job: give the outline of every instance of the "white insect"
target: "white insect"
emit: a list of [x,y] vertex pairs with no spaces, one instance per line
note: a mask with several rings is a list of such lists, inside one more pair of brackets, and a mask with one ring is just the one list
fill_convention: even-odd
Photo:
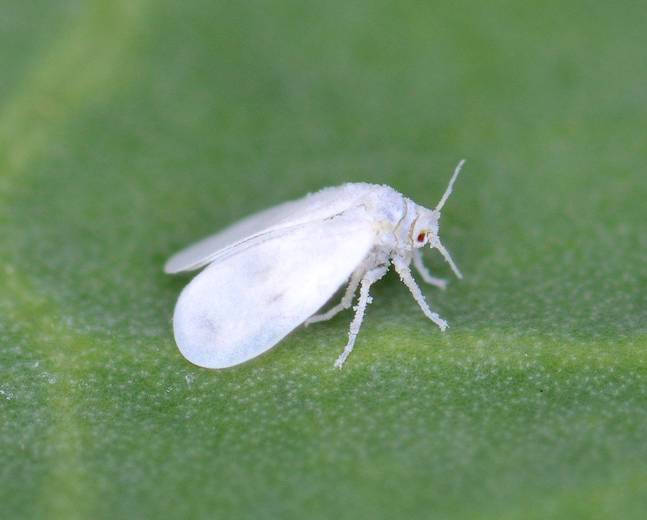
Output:
[[[351,306],[358,287],[360,295],[350,327],[348,341],[334,366],[341,368],[354,346],[367,306],[372,300],[369,294],[370,286],[384,276],[391,263],[425,315],[444,332],[448,324],[430,309],[409,268],[411,261],[425,282],[444,290],[446,282],[431,275],[422,262],[421,248],[427,244],[439,251],[458,278],[462,276],[439,238],[439,221],[442,209],[464,162],[460,161],[439,204],[432,210],[420,206],[390,187],[364,183],[350,183],[322,190],[298,200],[282,204],[246,218],[218,233],[192,245],[170,258],[164,267],[167,274],[193,270],[207,266],[182,292],[176,304],[173,320],[175,338],[181,352],[191,363],[208,368],[226,368],[248,361],[271,348],[298,326],[327,320]],[[349,278],[349,283],[340,303],[324,313],[313,316]]]

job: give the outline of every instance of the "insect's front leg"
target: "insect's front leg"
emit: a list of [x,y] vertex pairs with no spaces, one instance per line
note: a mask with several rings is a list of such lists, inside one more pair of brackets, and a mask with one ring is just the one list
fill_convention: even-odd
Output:
[[340,312],[351,307],[355,293],[360,284],[362,278],[366,272],[366,268],[362,266],[355,271],[351,276],[349,283],[343,296],[339,303],[324,313],[314,315],[305,321],[304,325],[307,326],[314,323],[330,320],[333,317]]
[[407,287],[425,315],[439,327],[443,332],[448,326],[447,322],[441,318],[437,313],[431,311],[419,287],[412,276],[409,266],[409,259],[399,255],[392,256],[392,262],[396,271],[399,275],[402,281]]
[[429,284],[444,290],[447,286],[447,282],[445,279],[434,277],[423,263],[422,252],[420,248],[413,250],[413,262],[416,269],[424,281]]
[[371,285],[383,277],[388,272],[388,265],[381,265],[366,272],[361,281],[360,295],[358,303],[356,307],[356,314],[350,326],[348,342],[343,351],[335,363],[335,368],[341,368],[353,349],[355,341],[360,329],[367,306],[371,301],[369,293]]

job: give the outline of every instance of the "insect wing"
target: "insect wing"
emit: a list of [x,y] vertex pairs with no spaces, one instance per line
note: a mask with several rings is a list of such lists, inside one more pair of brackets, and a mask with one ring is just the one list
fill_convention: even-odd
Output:
[[171,257],[165,265],[165,272],[172,273],[197,269],[209,263],[211,255],[243,239],[252,236],[265,229],[279,223],[294,211],[292,207],[295,202],[288,202],[252,215],[235,223],[221,231],[187,247]]
[[359,208],[325,220],[294,227],[287,233],[265,240],[210,265],[193,279],[180,295],[173,318],[175,338],[182,354],[195,365],[211,368],[223,368],[240,364],[265,352],[323,306],[365,258],[374,243],[375,232],[372,223],[363,209]]
[[183,249],[168,260],[164,268],[165,272],[170,273],[195,270],[215,260],[221,252],[243,241],[248,241],[271,232],[288,229],[305,223],[319,221],[344,212],[356,206],[358,201],[370,187],[363,184],[347,184],[337,187],[327,188],[298,200],[287,202],[244,218],[221,231]]

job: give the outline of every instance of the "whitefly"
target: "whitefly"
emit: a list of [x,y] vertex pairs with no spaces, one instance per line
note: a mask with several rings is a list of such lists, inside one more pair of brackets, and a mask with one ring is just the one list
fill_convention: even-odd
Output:
[[[340,369],[352,351],[370,299],[369,289],[393,266],[425,315],[444,332],[448,323],[429,307],[411,272],[411,263],[425,282],[444,290],[446,282],[431,275],[423,263],[421,251],[426,246],[438,250],[458,278],[463,277],[440,239],[439,224],[442,209],[450,194],[464,161],[460,161],[442,198],[434,209],[425,208],[388,186],[363,183],[350,183],[322,190],[298,200],[279,205],[248,217],[174,255],[164,266],[168,274],[205,268],[183,290],[176,304],[173,320],[175,339],[182,354],[192,363],[206,368],[226,368],[245,362],[267,351],[298,326],[328,320],[341,311],[350,308],[359,290],[346,346],[334,365]],[[340,302],[325,312],[316,314],[344,283],[349,283]]]

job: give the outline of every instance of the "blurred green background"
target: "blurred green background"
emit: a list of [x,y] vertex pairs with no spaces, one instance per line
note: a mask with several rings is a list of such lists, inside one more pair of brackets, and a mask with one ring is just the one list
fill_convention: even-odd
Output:
[[[327,1],[1,1],[0,16],[0,518],[468,518],[472,519],[643,518],[647,505],[647,210],[647,70],[644,1],[446,2]],[[191,276],[171,278],[161,273],[164,260],[178,249],[248,213],[344,180],[387,183],[427,207],[436,204],[457,161],[469,159],[443,215],[443,239],[467,277],[444,292],[425,286],[425,294],[451,327],[444,335],[426,319],[393,273],[378,284],[355,350],[342,372],[332,367],[345,342],[351,314],[293,333],[269,354],[229,371],[209,371],[189,365],[175,348],[170,319],[176,297]],[[431,253],[428,261],[439,275],[450,277],[447,265]]]

